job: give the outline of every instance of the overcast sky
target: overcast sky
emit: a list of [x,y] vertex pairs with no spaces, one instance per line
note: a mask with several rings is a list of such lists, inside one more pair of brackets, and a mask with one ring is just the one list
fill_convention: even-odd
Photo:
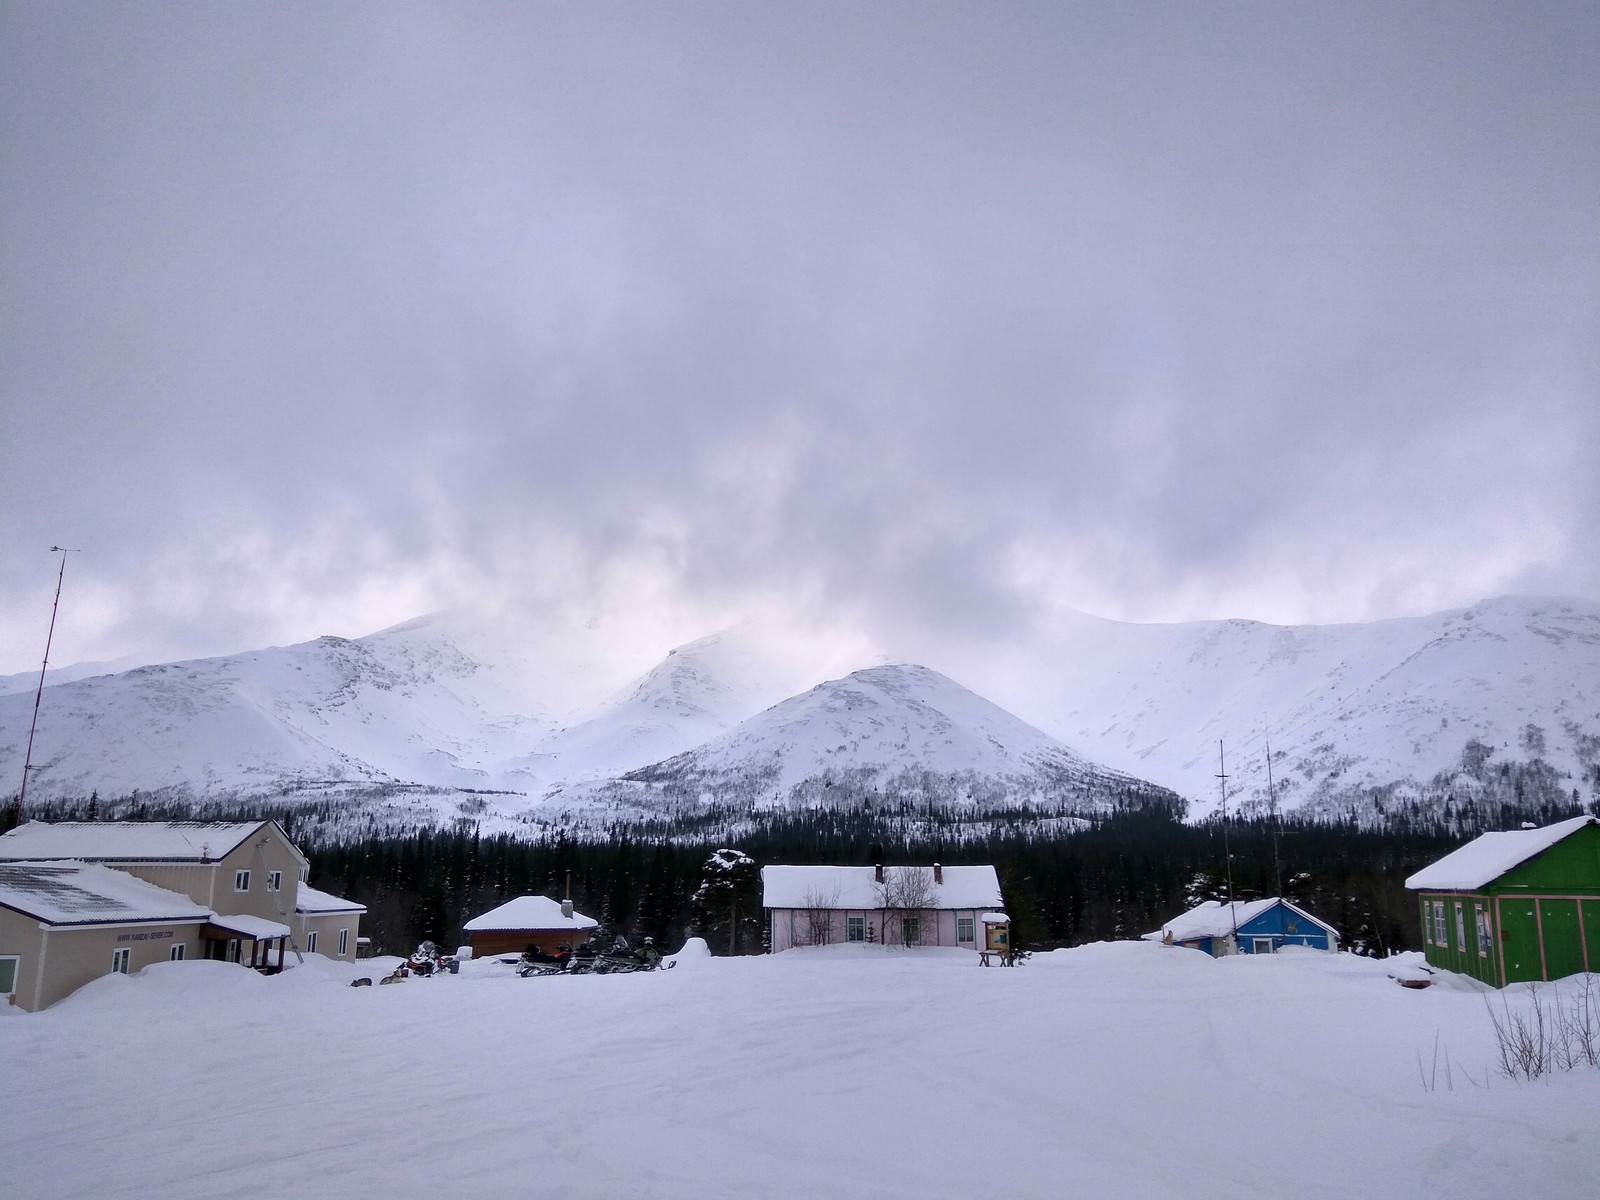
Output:
[[656,5],[325,4],[4,4],[0,9],[0,672],[37,667],[56,576],[51,544],[74,546],[54,660],[212,653],[374,629],[441,606],[511,599],[677,638],[774,602],[851,621],[1008,637],[1057,604],[1138,621],[1240,616],[1287,622],[1357,620],[1443,609],[1509,591],[1600,598],[1600,6],[1573,4]]

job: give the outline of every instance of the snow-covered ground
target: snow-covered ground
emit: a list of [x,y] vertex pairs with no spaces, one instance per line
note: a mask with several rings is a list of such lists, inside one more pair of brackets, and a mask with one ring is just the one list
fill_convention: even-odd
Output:
[[1587,1198],[1596,1194],[1600,1072],[1579,1072],[1520,1087],[1492,1073],[1493,1034],[1482,991],[1459,980],[1412,992],[1388,977],[1397,964],[1309,953],[1219,961],[1153,944],[1113,943],[1041,955],[1017,970],[979,969],[969,953],[842,946],[739,961],[690,957],[664,974],[520,980],[496,962],[467,964],[462,974],[367,989],[343,986],[354,973],[377,974],[385,964],[311,963],[272,979],[215,963],[164,964],[135,978],[104,978],[46,1013],[0,1018],[4,1194],[41,1200],[62,1197],[916,1197],[1323,1197],[1400,1196]]

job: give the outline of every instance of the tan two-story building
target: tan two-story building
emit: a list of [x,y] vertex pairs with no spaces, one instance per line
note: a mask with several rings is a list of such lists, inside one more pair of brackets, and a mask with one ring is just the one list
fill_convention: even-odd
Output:
[[[7,974],[37,979],[34,991],[41,996],[58,992],[57,975],[43,942],[34,945],[33,933],[16,925],[17,915],[26,920],[37,901],[21,901],[31,887],[49,887],[37,869],[46,863],[92,865],[142,882],[172,898],[160,901],[146,893],[146,910],[200,911],[205,918],[183,942],[183,955],[237,962],[264,969],[282,968],[286,950],[300,950],[353,961],[364,907],[307,887],[308,861],[273,819],[242,822],[29,822],[0,837],[0,865],[33,866],[32,885],[19,874],[10,917],[0,924],[0,984]],[[114,890],[100,871],[79,872],[76,883],[88,892]],[[139,970],[132,953],[98,972]],[[87,922],[56,922],[56,929],[87,927]],[[33,916],[40,932],[51,922],[44,916]],[[21,1003],[26,988],[9,993],[13,1003]],[[69,941],[87,946],[80,929]],[[99,951],[85,949],[86,963]]]

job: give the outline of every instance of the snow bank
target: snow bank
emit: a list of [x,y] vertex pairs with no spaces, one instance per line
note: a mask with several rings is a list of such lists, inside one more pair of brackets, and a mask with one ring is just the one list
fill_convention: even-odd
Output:
[[664,957],[664,961],[681,968],[685,965],[692,965],[711,958],[711,952],[705,939],[700,937],[689,937],[677,954]]

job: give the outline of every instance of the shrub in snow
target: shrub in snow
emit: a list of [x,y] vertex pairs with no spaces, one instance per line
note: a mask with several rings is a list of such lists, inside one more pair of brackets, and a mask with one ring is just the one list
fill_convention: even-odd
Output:
[[1498,1054],[1497,1068],[1506,1078],[1532,1080],[1559,1070],[1569,1071],[1582,1066],[1600,1067],[1600,976],[1586,974],[1570,978],[1566,992],[1552,983],[1547,991],[1536,985],[1529,988],[1527,1009],[1513,1010],[1509,996],[1502,990],[1500,1011],[1485,998],[1495,1032]]

